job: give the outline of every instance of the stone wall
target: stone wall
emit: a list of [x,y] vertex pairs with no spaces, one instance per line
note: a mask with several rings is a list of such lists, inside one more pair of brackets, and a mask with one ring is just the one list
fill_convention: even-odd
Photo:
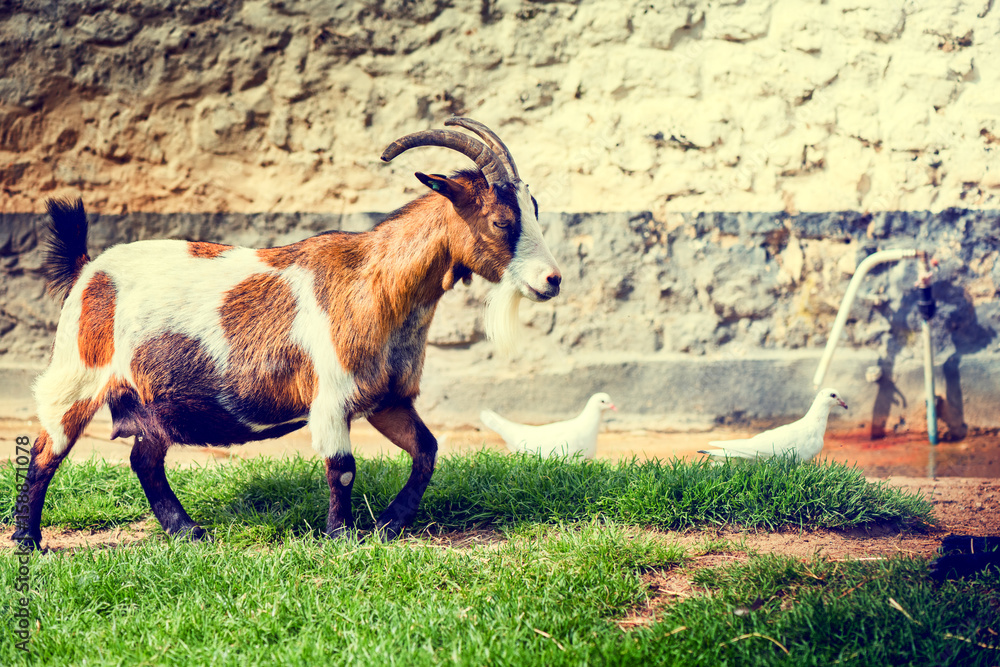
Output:
[[[940,394],[957,420],[941,430],[964,432],[963,423],[985,428],[1000,427],[1000,347],[996,337],[1000,327],[1000,212],[950,209],[940,213],[672,214],[661,220],[649,212],[542,214],[541,223],[566,279],[559,298],[543,304],[523,303],[524,344],[514,359],[496,358],[479,319],[487,284],[479,278],[444,295],[432,326],[424,395],[439,421],[474,422],[478,404],[543,415],[572,412],[593,390],[609,390],[624,406],[622,423],[659,428],[781,419],[810,399],[812,375],[851,276],[861,259],[877,250],[902,247],[929,250],[940,263],[932,285],[938,304],[932,330]],[[849,425],[871,424],[874,401],[882,400],[882,428],[920,427],[922,407],[920,317],[916,307],[917,262],[912,260],[879,266],[868,275],[853,308],[828,380],[863,406]],[[284,244],[325,229],[363,230],[379,218],[376,214],[138,214],[93,216],[90,239],[92,255],[114,243],[149,238],[175,237],[261,246]],[[58,315],[58,302],[46,296],[38,270],[43,252],[38,240],[45,218],[37,214],[0,214],[0,253],[5,277],[0,292],[0,363],[38,368],[45,363]],[[864,379],[868,367],[881,366],[884,380],[869,386]],[[663,377],[650,384],[650,368],[658,368]]]
[[420,187],[410,173],[464,167],[445,151],[408,154],[387,167],[376,160],[386,144],[403,133],[438,125],[451,114],[471,115],[493,127],[508,141],[542,208],[551,211],[738,211],[941,210],[948,207],[997,208],[1000,203],[1000,64],[1000,11],[991,0],[826,0],[673,0],[668,2],[467,0],[239,1],[6,0],[0,11],[0,211],[40,211],[43,196],[83,193],[94,211],[383,212],[402,204]]

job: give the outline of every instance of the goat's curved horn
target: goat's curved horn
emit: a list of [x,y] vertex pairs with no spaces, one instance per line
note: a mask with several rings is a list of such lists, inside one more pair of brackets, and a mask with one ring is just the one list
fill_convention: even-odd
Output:
[[447,130],[427,130],[410,134],[393,141],[384,151],[381,158],[386,163],[410,148],[421,146],[440,146],[450,148],[464,154],[475,162],[491,187],[510,181],[510,177],[501,160],[489,147],[479,140],[459,132]]
[[474,132],[482,138],[504,163],[512,180],[520,180],[512,155],[506,146],[492,130],[481,122],[465,117],[452,117],[443,122],[447,126],[458,126],[463,127]]

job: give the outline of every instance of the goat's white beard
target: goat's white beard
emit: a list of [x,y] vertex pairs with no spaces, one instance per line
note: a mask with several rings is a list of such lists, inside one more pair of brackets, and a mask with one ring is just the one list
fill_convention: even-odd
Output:
[[513,356],[517,346],[519,330],[519,321],[518,316],[519,304],[523,296],[511,278],[509,269],[498,284],[490,292],[487,296],[483,319],[485,332],[488,339],[492,341],[500,354],[509,357]]

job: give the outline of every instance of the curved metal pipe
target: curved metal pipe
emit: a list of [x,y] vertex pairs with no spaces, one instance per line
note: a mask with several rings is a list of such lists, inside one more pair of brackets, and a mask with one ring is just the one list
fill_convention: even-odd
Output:
[[816,389],[822,386],[832,357],[842,333],[853,302],[864,278],[873,267],[879,264],[923,255],[922,251],[911,249],[893,249],[875,252],[864,259],[857,268],[850,281],[836,318],[819,366],[814,376],[813,382]]

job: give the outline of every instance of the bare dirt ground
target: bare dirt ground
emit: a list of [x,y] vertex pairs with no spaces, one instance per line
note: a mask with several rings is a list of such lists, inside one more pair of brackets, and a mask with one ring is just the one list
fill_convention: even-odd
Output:
[[[933,449],[937,476],[926,477],[931,448],[920,436],[906,436],[872,442],[859,433],[830,433],[822,457],[832,461],[857,463],[873,483],[879,481],[929,497],[939,523],[923,532],[903,531],[890,527],[877,527],[867,531],[758,531],[708,530],[661,533],[664,539],[695,547],[709,540],[723,540],[737,545],[721,554],[711,551],[696,556],[690,567],[674,570],[662,580],[651,581],[652,587],[669,595],[690,595],[690,569],[746,558],[753,552],[777,552],[807,559],[818,553],[830,559],[883,558],[898,554],[932,557],[947,533],[982,535],[1000,533],[1000,435],[972,437],[958,443],[944,443]],[[606,432],[600,435],[597,457],[607,459],[692,457],[711,440],[740,437],[746,434],[729,431],[694,433]],[[174,447],[168,455],[168,465],[219,465],[235,459],[259,456],[314,456],[307,428],[279,439],[230,448]],[[44,531],[48,547],[61,550],[92,546],[116,546],[148,539],[152,524],[149,520],[107,531]],[[95,456],[127,465],[131,442],[109,440],[111,422],[98,416],[69,455],[73,460],[85,460]],[[470,428],[455,430],[434,429],[441,443],[441,456],[483,448],[503,450],[503,444],[493,433]],[[493,531],[464,531],[457,533],[415,535],[426,542],[449,549],[496,543],[503,538]],[[352,426],[353,451],[360,456],[397,455],[399,451],[363,421]],[[0,419],[0,452],[3,458],[15,458],[17,436],[34,437],[39,426],[32,420]]]

